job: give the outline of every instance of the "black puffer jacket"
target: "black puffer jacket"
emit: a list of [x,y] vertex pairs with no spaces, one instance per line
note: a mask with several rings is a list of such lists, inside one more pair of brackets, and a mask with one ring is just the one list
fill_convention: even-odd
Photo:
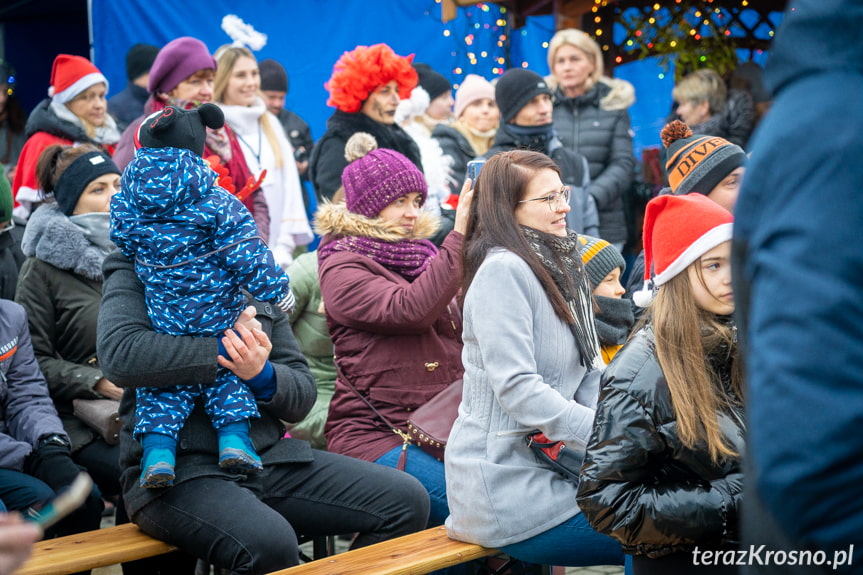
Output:
[[348,113],[338,110],[327,120],[327,131],[315,145],[310,160],[309,177],[314,186],[318,198],[331,199],[341,184],[341,174],[348,162],[345,157],[345,145],[350,137],[357,132],[367,132],[374,137],[379,148],[392,149],[404,155],[422,170],[422,164],[419,148],[414,140],[397,124],[381,124],[363,113]]
[[[622,80],[604,78],[586,93],[575,98],[567,98],[559,89],[555,90],[553,120],[555,129],[564,146],[586,157],[589,165],[591,180],[589,191],[596,201],[600,220],[600,236],[611,243],[624,242],[627,236],[623,204],[624,191],[632,184],[635,161],[628,108],[634,101],[634,90],[630,84]],[[549,82],[550,87],[557,82]]]
[[441,123],[434,127],[432,136],[439,144],[444,155],[451,158],[449,183],[450,193],[458,195],[466,179],[467,163],[479,156],[466,137],[455,127]]
[[742,494],[741,460],[744,448],[743,407],[719,415],[722,432],[740,457],[712,463],[706,448],[695,450],[684,447],[680,441],[668,387],[656,357],[653,328],[649,326],[638,331],[615,357],[602,376],[602,387],[591,438],[586,453],[577,499],[579,506],[595,530],[620,540],[625,553],[657,558],[673,553],[690,551],[697,545],[703,548],[735,547],[739,539],[737,521]]

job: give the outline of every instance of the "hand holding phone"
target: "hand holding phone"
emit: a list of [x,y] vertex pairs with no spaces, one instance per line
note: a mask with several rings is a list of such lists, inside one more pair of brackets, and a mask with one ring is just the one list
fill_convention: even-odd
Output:
[[51,526],[71,513],[81,506],[92,490],[93,482],[88,473],[80,472],[68,488],[59,492],[56,496],[38,509],[31,508],[22,514],[25,519],[40,525],[43,530]]
[[485,159],[477,159],[467,162],[467,177],[470,178],[475,187],[476,180],[483,166],[486,161]]

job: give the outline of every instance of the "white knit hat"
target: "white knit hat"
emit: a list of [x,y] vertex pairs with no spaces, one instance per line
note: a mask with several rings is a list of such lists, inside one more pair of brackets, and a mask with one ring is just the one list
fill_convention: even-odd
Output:
[[482,99],[486,99],[495,100],[495,92],[494,88],[490,82],[481,76],[473,74],[469,74],[465,78],[456,92],[454,110],[454,116],[457,120],[461,115],[466,107],[472,103]]

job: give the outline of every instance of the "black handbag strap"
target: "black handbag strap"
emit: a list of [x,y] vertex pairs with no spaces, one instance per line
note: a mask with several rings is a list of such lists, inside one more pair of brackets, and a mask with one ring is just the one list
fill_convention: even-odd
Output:
[[395,433],[401,437],[405,443],[410,443],[410,436],[405,432],[393,425],[391,421],[379,411],[373,405],[368,398],[363,395],[350,381],[346,376],[340,367],[338,360],[334,360],[334,362],[338,375],[353,392],[379,417],[381,421]]

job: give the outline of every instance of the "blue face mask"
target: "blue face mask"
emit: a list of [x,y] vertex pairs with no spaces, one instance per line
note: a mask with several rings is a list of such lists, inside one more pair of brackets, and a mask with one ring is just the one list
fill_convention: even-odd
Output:
[[112,249],[114,246],[110,239],[110,212],[93,212],[85,214],[69,216],[70,221],[83,231],[85,238],[95,246],[106,249]]

